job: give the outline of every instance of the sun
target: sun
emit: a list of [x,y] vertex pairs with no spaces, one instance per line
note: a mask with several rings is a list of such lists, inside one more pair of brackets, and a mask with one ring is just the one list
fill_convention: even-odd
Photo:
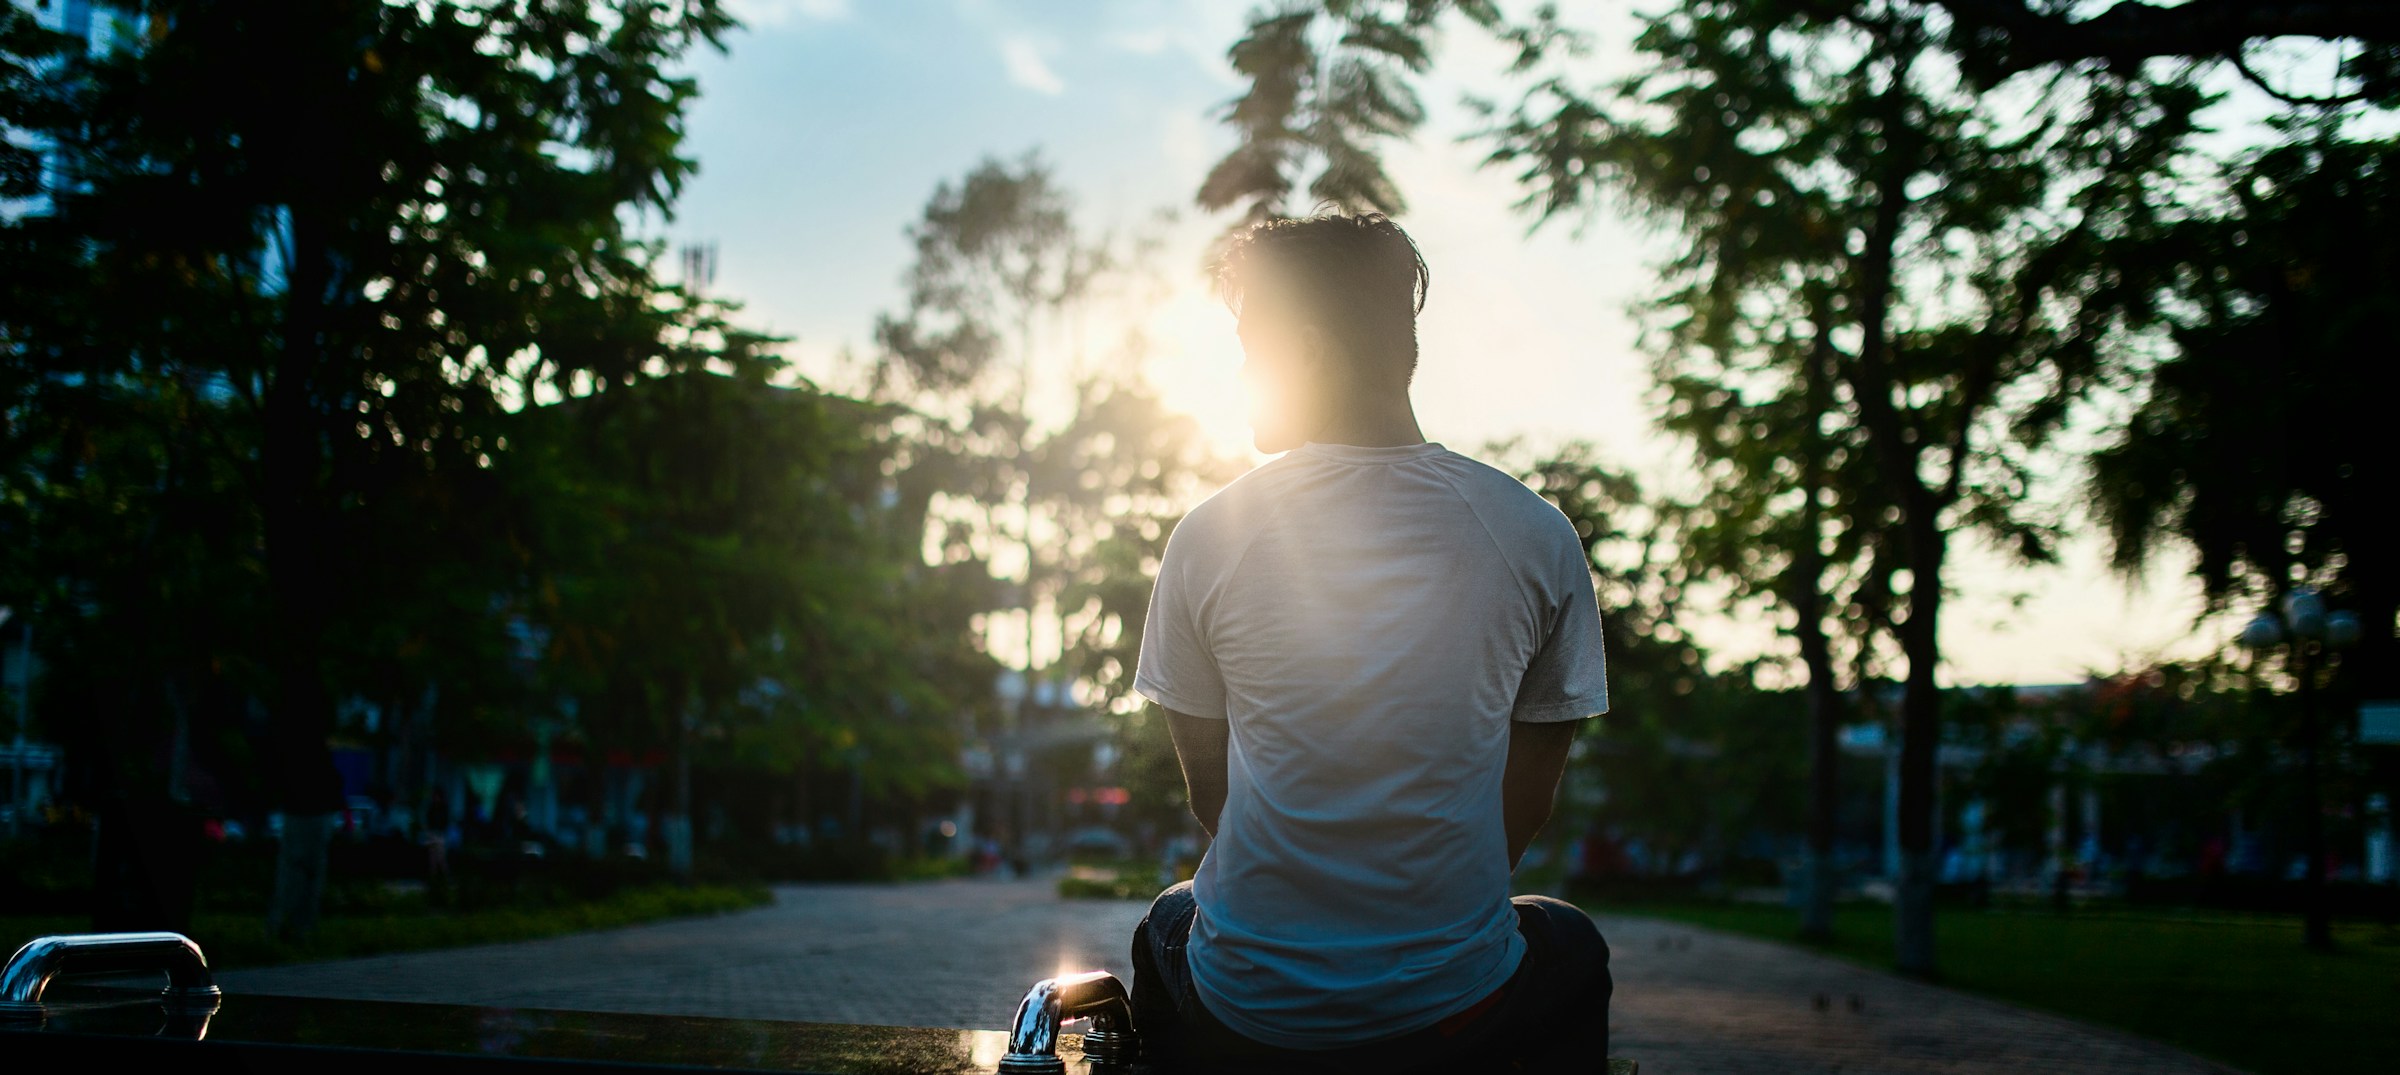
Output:
[[1250,431],[1239,371],[1243,358],[1232,313],[1204,286],[1195,282],[1177,288],[1172,295],[1153,309],[1144,326],[1150,343],[1146,374],[1168,406],[1192,417],[1218,452],[1241,459],[1250,456]]

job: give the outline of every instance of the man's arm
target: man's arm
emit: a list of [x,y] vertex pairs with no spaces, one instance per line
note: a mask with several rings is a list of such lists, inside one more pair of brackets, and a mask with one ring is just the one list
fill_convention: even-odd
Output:
[[1188,802],[1193,813],[1209,836],[1214,839],[1220,814],[1227,796],[1229,720],[1196,717],[1160,707],[1168,719],[1170,732],[1186,782]]
[[1503,786],[1503,810],[1510,869],[1512,873],[1539,830],[1550,819],[1571,743],[1581,721],[1554,722],[1512,722]]

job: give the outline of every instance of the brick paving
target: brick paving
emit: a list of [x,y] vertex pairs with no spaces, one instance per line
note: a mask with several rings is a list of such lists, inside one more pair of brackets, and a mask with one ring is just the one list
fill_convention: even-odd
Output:
[[[811,885],[778,887],[773,906],[736,914],[517,943],[222,973],[228,994],[255,993],[868,1024],[1001,1029],[1031,981],[1064,970],[1103,968],[1128,977],[1127,940],[1144,907],[1134,902],[1061,901],[1050,881],[961,880],[905,885]],[[1654,920],[1602,917],[1616,982],[1612,1052],[1639,1060],[1644,1075],[2131,1075],[2135,1073],[2229,1074],[2220,1066],[2145,1040],[1879,973],[1779,945]]]

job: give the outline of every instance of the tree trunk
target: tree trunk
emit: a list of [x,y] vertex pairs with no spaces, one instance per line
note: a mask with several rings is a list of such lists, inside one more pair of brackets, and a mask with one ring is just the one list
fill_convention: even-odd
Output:
[[272,936],[299,941],[311,935],[316,925],[327,872],[327,849],[338,815],[331,813],[297,813],[285,812],[275,874],[274,902],[270,908],[269,928]]
[[807,776],[807,761],[797,764],[791,777],[793,808],[791,816],[792,831],[795,835],[794,844],[803,846],[813,844],[816,835],[810,791]]
[[150,697],[120,684],[95,688],[81,710],[90,724],[70,731],[91,736],[69,748],[86,763],[91,790],[78,798],[99,806],[93,833],[91,927],[97,932],[188,931],[194,896],[200,840],[197,817],[162,792],[166,785],[152,755],[157,733]]
[[155,790],[120,789],[103,802],[96,828],[92,928],[97,932],[188,931],[195,902],[201,842],[198,818],[183,804],[171,801]]
[[1796,615],[1795,633],[1809,679],[1807,690],[1811,776],[1807,851],[1803,874],[1801,937],[1821,942],[1833,936],[1833,905],[1838,882],[1832,860],[1838,816],[1838,729],[1842,712],[1824,620],[1821,496],[1825,488],[1822,418],[1830,403],[1831,318],[1819,315],[1820,339],[1808,369],[1805,445],[1802,482],[1803,503],[1800,544],[1795,551],[1789,597]]
[[1914,504],[1906,521],[1911,578],[1908,619],[1901,625],[1902,646],[1908,665],[1901,712],[1899,813],[1900,873],[1896,886],[1895,961],[1900,973],[1927,978],[1937,977],[1933,899],[1939,852],[1933,847],[1941,699],[1935,676],[1939,655],[1938,620],[1946,539],[1929,505]]
[[2344,671],[2349,680],[2345,697],[2350,701],[2400,697],[2400,638],[2394,635],[2395,618],[2400,618],[2400,571],[2390,555],[2355,555],[2344,568],[2345,581],[2351,583],[2352,593],[2346,604],[2361,618],[2362,633],[2355,647],[2343,656]]
[[1811,628],[1811,620],[1822,615],[1820,602],[1813,596],[1800,611],[1802,628],[1800,644],[1810,679],[1806,692],[1809,724],[1810,790],[1807,857],[1804,868],[1801,934],[1804,939],[1823,941],[1833,936],[1833,907],[1838,881],[1833,861],[1839,798],[1838,765],[1838,732],[1842,706],[1833,676],[1829,647],[1820,623]]
[[[1908,617],[1898,631],[1907,666],[1900,721],[1900,789],[1896,805],[1900,858],[1895,897],[1896,966],[1905,974],[1935,977],[1932,830],[1940,700],[1935,674],[1939,656],[1938,618],[1945,537],[1941,528],[1942,495],[1929,488],[1921,471],[1922,431],[1893,399],[1901,383],[1890,358],[1889,314],[1893,298],[1894,255],[1908,201],[1906,185],[1919,168],[1921,147],[1909,127],[1904,95],[1917,49],[1909,42],[1892,56],[1890,86],[1884,93],[1885,171],[1875,178],[1872,223],[1856,264],[1861,338],[1858,359],[1847,371],[1876,462],[1898,501],[1911,580]],[[1962,424],[1973,420],[1970,412],[1953,417]]]
[[671,875],[682,880],[689,880],[693,872],[693,842],[690,752],[691,731],[694,718],[687,701],[677,715],[672,766],[671,804],[664,820],[663,832]]
[[582,847],[588,858],[604,859],[620,850],[611,839],[614,822],[611,816],[610,792],[612,776],[605,752],[595,745],[587,751],[584,772],[587,818],[582,834]]
[[275,695],[269,746],[270,782],[285,822],[268,922],[271,935],[288,940],[304,938],[314,926],[322,886],[330,815],[342,807],[340,789],[327,741],[332,729],[332,699],[324,681],[321,658],[325,589],[333,574],[326,570],[325,523],[317,494],[324,444],[311,382],[323,355],[321,301],[329,282],[329,255],[313,216],[295,210],[292,221],[292,258],[282,344],[264,408],[262,516],[273,618]]

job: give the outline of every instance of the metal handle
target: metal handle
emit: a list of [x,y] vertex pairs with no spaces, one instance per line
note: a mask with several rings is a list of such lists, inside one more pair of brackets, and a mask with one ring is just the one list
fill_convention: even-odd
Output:
[[1065,1075],[1065,1062],[1055,1054],[1061,1024],[1077,1018],[1090,1017],[1093,1025],[1084,1038],[1084,1052],[1093,1075],[1126,1071],[1139,1052],[1127,991],[1112,973],[1096,971],[1042,980],[1021,1000],[1011,1031],[1008,1053],[997,1066],[1001,1075]]
[[198,944],[176,932],[62,935],[42,937],[23,945],[0,971],[0,1017],[41,1015],[43,994],[53,979],[64,973],[165,972],[170,982],[162,997],[170,1006],[213,1009],[221,997]]

